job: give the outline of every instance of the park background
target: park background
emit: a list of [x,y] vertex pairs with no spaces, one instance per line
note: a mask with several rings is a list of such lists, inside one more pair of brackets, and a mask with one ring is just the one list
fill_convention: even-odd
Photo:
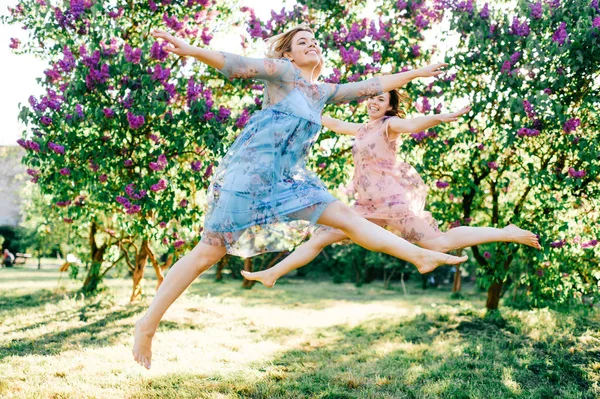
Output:
[[[596,306],[600,275],[598,265],[600,8],[597,1],[330,1],[272,2],[188,0],[183,1],[109,2],[38,0],[4,4],[2,16],[2,128],[0,154],[2,182],[2,248],[33,255],[25,264],[0,270],[0,394],[7,397],[339,398],[462,397],[597,397],[600,393],[599,327]],[[415,101],[408,115],[448,112],[470,102],[474,110],[457,123],[407,135],[398,156],[414,164],[431,188],[428,206],[444,230],[462,225],[502,227],[511,222],[539,233],[543,251],[506,244],[489,244],[464,249],[471,259],[458,269],[443,267],[423,277],[410,264],[351,245],[333,245],[308,266],[279,281],[271,291],[241,279],[238,271],[270,267],[286,253],[265,254],[249,259],[227,257],[192,286],[167,314],[155,339],[153,370],[141,370],[130,357],[132,323],[144,310],[170,265],[195,245],[201,234],[205,190],[215,165],[263,99],[259,82],[227,81],[219,73],[190,60],[169,56],[147,35],[151,28],[163,27],[196,44],[254,56],[265,51],[261,40],[304,21],[315,29],[327,59],[323,80],[332,83],[361,80],[379,73],[399,72],[439,61],[449,62],[449,71],[438,79],[415,81],[404,88]],[[348,201],[352,141],[324,129],[311,154],[310,166],[339,198]],[[327,107],[325,113],[364,122],[364,104]]]

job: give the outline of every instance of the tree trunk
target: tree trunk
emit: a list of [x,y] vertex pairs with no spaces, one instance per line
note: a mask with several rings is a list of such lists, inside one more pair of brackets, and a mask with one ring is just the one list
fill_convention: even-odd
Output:
[[229,261],[229,257],[226,255],[221,258],[217,265],[217,269],[215,279],[215,281],[221,281],[223,280],[223,276],[222,274],[223,270],[227,265]]
[[456,265],[456,270],[454,274],[454,278],[452,292],[455,293],[459,292],[461,289],[462,278],[460,269],[460,265]]
[[134,302],[138,298],[142,292],[142,282],[146,266],[151,252],[149,248],[147,239],[143,239],[139,252],[136,255],[134,268],[132,277],[133,281],[133,288],[131,297],[129,302]]
[[392,272],[388,275],[386,275],[386,270],[384,267],[384,289],[388,290],[389,288],[391,279],[395,272],[395,268],[390,271]]
[[498,310],[500,296],[502,289],[502,282],[493,281],[488,290],[488,295],[486,305],[487,310]]
[[[253,272],[253,263],[252,258],[245,258],[244,261],[244,270],[249,272]],[[247,280],[248,279],[244,278],[242,285],[243,288],[250,289],[254,285],[255,281]]]
[[95,235],[97,231],[97,226],[95,222],[92,222],[89,238],[91,257],[92,261],[87,273],[83,286],[81,290],[85,295],[94,293],[98,288],[98,286],[102,279],[101,268],[103,262],[104,254],[107,248],[107,244],[106,243],[99,247],[97,245],[95,239]]
[[403,291],[403,292],[405,296],[407,295],[407,291],[405,286],[404,277],[404,273],[405,272],[401,273],[401,284]]
[[163,268],[160,266],[156,257],[149,247],[150,246],[147,246],[148,254],[156,274],[157,278],[157,284],[156,289],[158,290],[164,279],[164,276],[162,272]]

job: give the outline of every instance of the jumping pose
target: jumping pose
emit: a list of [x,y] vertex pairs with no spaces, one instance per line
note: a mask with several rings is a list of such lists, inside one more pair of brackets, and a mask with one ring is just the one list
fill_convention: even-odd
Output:
[[316,175],[305,168],[306,157],[321,128],[321,111],[326,104],[365,98],[402,86],[416,78],[438,76],[445,64],[436,64],[412,71],[341,85],[315,83],[323,63],[320,49],[310,29],[300,26],[272,38],[267,59],[250,58],[196,47],[163,31],[154,31],[153,36],[170,42],[164,49],[180,56],[192,56],[204,63],[219,70],[228,78],[260,79],[265,85],[263,109],[254,114],[222,160],[208,190],[208,206],[201,241],[171,268],[144,316],[136,322],[133,351],[135,361],[149,369],[151,365],[151,342],[159,322],[167,309],[195,279],[227,253],[248,257],[262,252],[282,250],[290,245],[289,236],[303,237],[300,233],[316,223],[339,229],[356,243],[370,250],[383,252],[415,264],[419,271],[425,273],[442,264],[457,264],[465,261],[468,257],[455,257],[417,247],[360,216],[329,194]]
[[[470,107],[466,107],[457,112],[405,119],[400,104],[403,96],[396,90],[369,97],[367,104],[369,122],[365,124],[351,123],[324,116],[322,120],[325,126],[336,133],[354,136],[353,158],[355,167],[353,184],[357,199],[352,207],[358,214],[379,225],[387,227],[403,238],[424,248],[441,252],[492,242],[514,242],[540,248],[536,235],[511,224],[501,229],[488,227],[456,227],[444,233],[439,231],[437,223],[429,212],[424,211],[427,187],[412,165],[395,160],[402,133],[420,132],[444,122],[450,122],[470,111]],[[310,240],[300,246],[282,262],[267,270],[253,273],[243,271],[244,278],[256,280],[271,288],[278,278],[310,262],[327,246],[347,238],[343,231],[326,227],[318,229]]]

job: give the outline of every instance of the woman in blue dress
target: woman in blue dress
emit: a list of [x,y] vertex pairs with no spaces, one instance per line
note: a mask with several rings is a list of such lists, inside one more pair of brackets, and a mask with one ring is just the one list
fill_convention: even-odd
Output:
[[360,82],[336,85],[315,82],[323,65],[321,51],[310,28],[299,26],[270,39],[268,58],[251,58],[196,47],[163,31],[154,31],[153,36],[170,42],[164,49],[180,56],[191,56],[218,70],[230,79],[238,78],[259,80],[265,84],[263,110],[254,114],[222,160],[208,190],[208,206],[201,241],[172,267],[157,292],[146,314],[136,322],[133,352],[135,361],[147,368],[151,367],[151,342],[160,321],[167,309],[195,279],[227,253],[247,257],[269,251],[288,249],[316,223],[333,227],[343,231],[351,240],[370,250],[386,253],[413,263],[421,273],[427,273],[442,264],[457,264],[465,261],[468,257],[456,257],[420,248],[368,221],[334,198],[315,174],[307,169],[305,163],[309,151],[321,128],[321,113],[325,105],[362,99],[403,86],[415,78],[437,76],[445,64],[436,64],[412,71],[373,78]]

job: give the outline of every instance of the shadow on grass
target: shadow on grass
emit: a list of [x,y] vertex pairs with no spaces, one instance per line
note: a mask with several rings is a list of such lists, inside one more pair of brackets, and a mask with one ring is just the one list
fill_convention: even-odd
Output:
[[[67,329],[58,325],[55,332],[12,340],[0,346],[0,360],[10,356],[49,355],[54,355],[68,350],[85,348],[102,347],[113,345],[126,336],[130,336],[133,332],[133,321],[129,322],[124,321],[140,314],[148,307],[140,304],[116,308],[99,301],[88,303],[76,309],[58,312],[55,316],[33,324],[16,329],[11,332],[19,332],[32,331],[38,328],[43,327],[55,322],[59,322],[78,325]],[[171,321],[166,321],[160,324],[159,331],[190,329],[198,330],[203,327],[192,323],[179,323]]]
[[130,398],[213,398],[222,396],[239,398],[317,398],[342,399],[349,398],[436,398],[596,398],[592,383],[584,368],[596,361],[594,353],[573,354],[569,350],[568,333],[551,341],[536,341],[518,333],[519,327],[508,323],[506,328],[474,316],[435,314],[423,314],[411,319],[377,319],[354,327],[340,326],[321,330],[309,341],[292,350],[284,352],[271,361],[255,365],[254,369],[260,371],[260,376],[224,375],[169,374],[161,377],[147,379]]
[[65,295],[69,295],[73,293],[57,293],[47,289],[42,289],[30,294],[20,295],[6,295],[0,294],[0,312],[9,310],[10,311],[24,311],[28,309],[39,307],[49,303],[56,303],[64,299]]

